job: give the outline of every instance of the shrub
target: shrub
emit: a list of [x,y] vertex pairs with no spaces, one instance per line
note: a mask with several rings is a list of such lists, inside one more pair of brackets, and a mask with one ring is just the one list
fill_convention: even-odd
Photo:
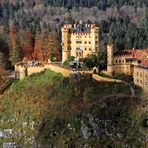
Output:
[[92,101],[94,97],[93,93],[94,94],[93,88],[89,87],[91,88],[85,88],[84,92],[83,93],[83,102],[88,103]]
[[70,56],[63,64],[64,66],[69,67],[70,65],[68,64],[72,61],[74,61],[75,57],[74,56]]
[[96,66],[97,66],[97,56],[96,55],[92,55],[84,59],[84,65],[88,68],[90,69]]
[[133,81],[133,77],[131,75],[121,74],[116,74],[112,77],[115,79],[117,79],[128,82],[128,83],[132,83]]

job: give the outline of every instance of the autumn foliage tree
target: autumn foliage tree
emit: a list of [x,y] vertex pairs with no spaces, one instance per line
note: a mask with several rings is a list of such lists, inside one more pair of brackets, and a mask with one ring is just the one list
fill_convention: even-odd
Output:
[[50,32],[45,34],[42,32],[43,33],[37,32],[35,40],[35,45],[34,49],[33,58],[36,60],[40,60],[47,61],[51,56],[51,54],[53,58],[57,60],[60,60],[61,56],[60,58],[60,51],[61,53],[60,49],[61,49],[60,45],[60,41],[57,34],[53,32]]
[[20,30],[19,33],[20,42],[21,50],[22,57],[24,57],[30,60],[31,58],[32,60],[33,47],[34,49],[33,45],[34,46],[33,40],[33,36],[32,31],[31,29],[28,29],[24,30]]
[[19,37],[17,33],[17,30],[15,26],[10,26],[9,35],[9,41],[10,55],[10,60],[12,64],[13,65],[17,64],[16,63],[21,61],[20,47],[19,44],[20,46]]

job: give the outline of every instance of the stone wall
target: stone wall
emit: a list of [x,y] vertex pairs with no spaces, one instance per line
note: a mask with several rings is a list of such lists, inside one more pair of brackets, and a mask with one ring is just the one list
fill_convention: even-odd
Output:
[[[63,76],[68,77],[70,74],[78,72],[86,74],[90,74],[93,72],[91,71],[73,71],[69,69],[67,69],[63,67],[59,66],[55,64],[47,64],[49,65],[41,66],[33,66],[27,67],[20,65],[16,65],[15,68],[15,72],[16,72],[19,79],[22,80],[27,76],[29,76],[35,73],[38,73],[44,71],[46,69],[50,69],[55,72],[57,73],[61,73]],[[143,68],[138,67],[134,67],[134,83],[142,87],[144,90],[148,90],[148,70],[147,70]],[[115,82],[121,82],[120,80],[112,79],[103,77],[96,74],[94,74],[92,75],[93,79],[94,79],[98,81]]]
[[26,77],[31,75],[35,73],[39,73],[45,70],[46,69],[50,69],[58,73],[62,73],[63,75],[67,77],[72,73],[74,72],[68,69],[66,69],[63,67],[57,66],[59,65],[50,64],[43,66],[30,66],[26,67],[20,64],[19,65],[15,65],[15,69],[16,77],[21,80],[22,80]]
[[50,69],[55,72],[58,73],[63,73],[61,74],[67,77],[72,73],[74,72],[70,70],[63,67],[57,66],[59,65],[50,64],[49,65],[45,65],[45,69]]
[[31,67],[27,67],[27,76],[29,76],[35,73],[39,73],[45,70],[45,67],[43,66],[29,66]]
[[123,82],[120,80],[112,79],[103,77],[96,74],[93,74],[93,79],[97,80],[98,81],[112,82]]

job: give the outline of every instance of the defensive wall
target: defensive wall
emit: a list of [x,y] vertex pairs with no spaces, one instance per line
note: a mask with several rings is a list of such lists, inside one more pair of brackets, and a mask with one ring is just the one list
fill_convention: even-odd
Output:
[[61,73],[65,76],[69,76],[73,71],[66,69],[57,65],[52,64],[48,64],[43,66],[42,65],[36,66],[27,66],[19,64],[17,65],[15,65],[15,72],[16,78],[20,79],[21,80],[22,80],[26,77],[31,75],[35,73],[39,73],[47,69],[50,69],[58,73]]
[[16,77],[21,80],[22,80],[26,77],[32,75],[32,74],[41,72],[47,69],[51,69],[53,71],[57,73],[60,73],[66,77],[68,77],[70,74],[79,72],[80,73],[85,74],[92,74],[93,79],[98,80],[96,81],[101,81],[116,82],[121,82],[121,81],[113,79],[102,77],[96,74],[93,74],[91,73],[93,73],[92,69],[91,71],[84,70],[86,71],[74,71],[70,69],[67,69],[63,67],[56,64],[47,64],[43,66],[24,66],[20,64],[17,65],[15,65],[15,69]]

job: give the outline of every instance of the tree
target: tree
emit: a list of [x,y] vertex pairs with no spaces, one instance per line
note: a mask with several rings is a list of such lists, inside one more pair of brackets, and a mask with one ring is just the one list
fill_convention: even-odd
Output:
[[54,54],[53,49],[51,49],[49,58],[52,63],[54,60]]
[[90,55],[90,56],[84,59],[84,65],[88,68],[90,69],[98,65],[97,55]]
[[12,24],[10,24],[10,28],[9,31],[10,29],[9,34],[9,41],[10,55],[10,60],[13,66],[14,65],[16,64],[16,63],[21,61],[21,57],[20,44],[20,39],[18,35],[16,26],[15,26]]
[[14,65],[16,64],[16,63],[21,61],[20,54],[20,50],[18,48],[14,48],[10,50],[10,60],[13,66]]
[[5,66],[6,62],[5,64],[5,58],[3,53],[1,51],[0,53],[0,67],[5,67],[6,65]]
[[98,54],[98,65],[100,70],[105,69],[107,64],[107,51],[104,47],[104,49],[101,49]]

